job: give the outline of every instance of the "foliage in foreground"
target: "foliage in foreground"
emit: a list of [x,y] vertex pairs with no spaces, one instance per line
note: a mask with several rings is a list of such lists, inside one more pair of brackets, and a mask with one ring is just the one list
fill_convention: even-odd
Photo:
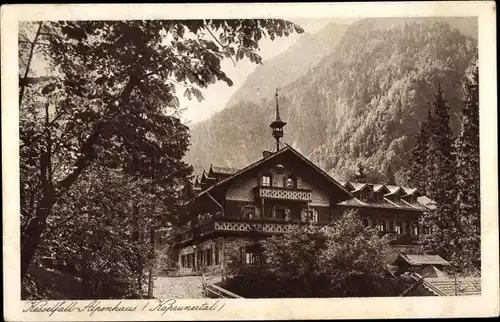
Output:
[[[22,25],[19,40],[20,171],[21,175],[21,272],[26,298],[37,292],[33,288],[35,275],[28,273],[42,266],[65,271],[84,285],[80,298],[127,297],[143,296],[145,275],[149,273],[154,259],[151,234],[156,227],[179,224],[179,204],[189,196],[191,168],[183,160],[189,144],[188,127],[180,121],[179,95],[203,100],[201,90],[221,80],[231,86],[232,82],[222,70],[221,61],[226,58],[238,61],[245,58],[259,64],[262,59],[257,53],[262,37],[276,38],[304,32],[299,26],[287,21],[270,19],[256,20],[236,20],[128,21],[58,21],[29,23],[33,30],[31,37],[28,31],[30,26]],[[48,62],[47,75],[33,75],[32,62],[36,56]],[[115,293],[106,291],[118,281],[120,286]],[[177,88],[183,89],[183,93],[176,93]]]
[[266,263],[262,265],[256,265],[240,268],[235,277],[228,281],[227,287],[232,291],[245,297],[358,297],[381,296],[397,296],[402,289],[400,282],[387,277],[385,270],[385,257],[389,244],[385,237],[379,237],[375,230],[364,226],[356,213],[348,212],[323,232],[313,227],[300,227],[280,236],[274,236],[262,242]]

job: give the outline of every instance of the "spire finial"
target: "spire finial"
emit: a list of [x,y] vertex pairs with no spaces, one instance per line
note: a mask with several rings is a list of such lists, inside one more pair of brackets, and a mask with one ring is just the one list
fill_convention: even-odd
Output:
[[276,121],[281,121],[279,111],[278,93],[278,88],[276,88],[275,101],[276,99]]
[[271,123],[270,127],[273,129],[273,136],[276,140],[276,151],[279,151],[279,141],[283,136],[283,128],[287,123],[282,121],[280,117],[279,111],[278,94],[278,88],[276,88],[276,111],[275,120]]

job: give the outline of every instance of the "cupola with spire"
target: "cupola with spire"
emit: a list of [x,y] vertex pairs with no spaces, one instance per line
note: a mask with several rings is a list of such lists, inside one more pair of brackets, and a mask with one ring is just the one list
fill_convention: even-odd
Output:
[[278,94],[278,89],[276,89],[276,109],[275,120],[269,125],[272,129],[272,134],[276,141],[276,151],[279,151],[280,145],[279,147],[280,140],[283,136],[283,128],[287,123],[281,120],[279,111]]

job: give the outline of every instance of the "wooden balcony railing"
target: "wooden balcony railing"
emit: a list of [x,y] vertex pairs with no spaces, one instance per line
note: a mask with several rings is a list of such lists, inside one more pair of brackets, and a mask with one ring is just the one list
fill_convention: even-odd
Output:
[[306,202],[311,201],[312,197],[312,191],[307,189],[289,188],[274,187],[264,186],[259,186],[254,188],[255,196],[259,198],[270,199],[289,200],[302,201]]
[[262,219],[249,219],[229,217],[218,217],[220,218],[215,218],[211,221],[203,224],[181,234],[177,241],[179,243],[183,243],[191,240],[195,237],[203,237],[213,232],[246,232],[253,233],[251,232],[269,233],[273,234],[278,233],[285,233],[290,231],[295,227],[311,224],[320,225],[320,224],[307,221],[289,220],[282,220],[266,218]]
[[401,244],[405,245],[406,244],[410,245],[415,243],[419,240],[417,235],[409,234],[399,234],[396,232],[379,232],[379,236],[387,235],[391,244]]

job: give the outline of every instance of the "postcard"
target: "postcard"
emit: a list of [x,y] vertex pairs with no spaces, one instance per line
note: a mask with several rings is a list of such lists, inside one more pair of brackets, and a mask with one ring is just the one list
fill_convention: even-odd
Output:
[[2,6],[2,139],[4,307],[6,321],[211,320],[460,317],[498,316],[499,300],[496,39],[496,7],[493,1],[450,1],[442,2],[182,4],[108,4],[10,5]]

